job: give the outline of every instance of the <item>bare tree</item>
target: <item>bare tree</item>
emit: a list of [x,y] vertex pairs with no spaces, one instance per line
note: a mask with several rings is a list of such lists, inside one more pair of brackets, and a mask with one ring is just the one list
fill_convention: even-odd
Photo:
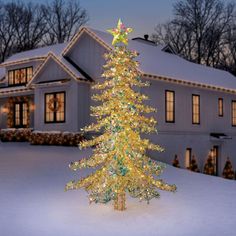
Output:
[[221,54],[222,51],[225,46],[225,42],[224,38],[229,28],[227,27],[233,22],[233,15],[235,7],[233,3],[226,4],[221,0],[182,0],[174,4],[174,19],[170,22],[160,26],[165,29],[163,35],[156,29],[154,34],[154,38],[163,38],[181,55],[187,59],[194,61],[200,64],[204,64],[217,67],[222,59]]
[[225,36],[224,40],[225,40],[226,47],[223,48],[221,52],[221,56],[219,66],[221,68],[226,69],[235,75],[236,75],[236,18],[235,20],[232,24],[228,26],[228,30],[226,35]]
[[61,43],[69,41],[73,37],[80,27],[88,21],[88,16],[86,10],[81,7],[78,0],[54,0],[49,4],[43,7],[44,17],[47,22],[48,32],[44,39],[47,45],[48,44]]
[[14,22],[13,15],[15,14],[15,10],[13,6],[14,5],[10,3],[5,5],[1,3],[0,4],[0,60],[2,63],[5,59],[7,57],[10,55],[15,42],[15,40],[14,35],[15,37]]
[[15,38],[16,42],[14,46],[15,47],[15,51],[22,51],[32,49],[37,47],[42,44],[42,40],[44,36],[47,32],[46,22],[43,16],[43,12],[42,7],[41,5],[35,5],[31,3],[25,4],[21,2],[18,2],[13,4],[14,12],[16,13],[13,15]]

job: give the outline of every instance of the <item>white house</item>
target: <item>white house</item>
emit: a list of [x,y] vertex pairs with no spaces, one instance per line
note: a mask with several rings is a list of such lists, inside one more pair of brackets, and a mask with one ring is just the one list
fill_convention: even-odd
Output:
[[[196,158],[201,170],[207,157],[211,150],[215,161],[215,167],[217,174],[221,174],[226,158],[230,157],[234,166],[236,166],[236,152],[235,148],[236,140],[236,78],[228,72],[192,63],[183,59],[177,55],[168,47],[157,46],[147,40],[138,38],[129,41],[129,48],[140,53],[138,57],[143,80],[151,81],[151,86],[140,90],[150,97],[149,103],[159,111],[155,115],[158,122],[158,135],[154,134],[150,136],[153,141],[160,144],[167,150],[163,153],[149,153],[154,157],[165,162],[171,162],[176,153],[179,157],[181,167],[187,167],[193,154]],[[52,130],[69,131],[79,131],[82,127],[90,122],[91,84],[101,79],[102,67],[105,62],[103,54],[112,49],[112,36],[107,33],[88,28],[82,28],[78,33],[69,43],[40,48],[16,54],[7,59],[1,66],[0,73],[0,128],[23,127],[31,127],[35,130],[46,131]]]

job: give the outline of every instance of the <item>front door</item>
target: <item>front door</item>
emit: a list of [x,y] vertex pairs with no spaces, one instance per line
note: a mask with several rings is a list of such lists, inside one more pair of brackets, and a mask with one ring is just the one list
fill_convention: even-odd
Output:
[[15,103],[14,104],[14,127],[17,128],[25,128],[27,125],[28,109],[28,104],[25,102],[17,102]]

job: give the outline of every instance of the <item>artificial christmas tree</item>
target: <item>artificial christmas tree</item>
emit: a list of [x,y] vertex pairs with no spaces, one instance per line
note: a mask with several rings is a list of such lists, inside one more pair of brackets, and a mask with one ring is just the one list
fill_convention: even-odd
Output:
[[194,172],[200,172],[200,170],[199,170],[197,162],[195,156],[193,155],[190,162],[190,167],[189,165],[188,169]]
[[142,139],[140,134],[156,131],[156,120],[152,117],[147,118],[142,114],[154,112],[154,108],[143,104],[143,101],[148,99],[148,97],[138,92],[134,92],[134,87],[142,87],[150,85],[140,79],[141,75],[138,69],[138,63],[135,59],[139,53],[127,49],[128,40],[127,35],[133,30],[130,28],[126,28],[119,19],[117,28],[108,31],[114,36],[113,41],[114,49],[105,55],[106,62],[103,75],[105,81],[94,85],[92,89],[99,89],[101,92],[92,96],[93,100],[103,103],[95,107],[91,107],[92,115],[96,117],[97,123],[84,128],[85,132],[91,131],[102,132],[103,134],[81,143],[82,148],[94,146],[93,155],[89,159],[85,158],[79,161],[70,164],[71,170],[77,170],[81,168],[99,167],[94,173],[78,181],[72,181],[67,184],[66,190],[84,187],[89,193],[90,202],[101,203],[106,203],[112,200],[114,201],[114,208],[117,210],[125,210],[126,193],[128,193],[133,197],[149,202],[154,197],[159,197],[158,189],[170,191],[176,191],[176,185],[169,185],[160,180],[156,179],[153,175],[159,176],[164,167],[163,164],[151,160],[146,154],[146,150],[151,150],[164,151],[159,145],[152,144],[148,139]]
[[224,169],[223,170],[222,176],[227,179],[234,179],[234,171],[230,160],[228,156],[227,158]]
[[179,168],[180,168],[178,156],[176,154],[172,163],[173,166]]
[[208,158],[204,166],[204,170],[203,173],[209,175],[215,175],[215,168],[213,163],[212,156],[210,155],[208,155]]

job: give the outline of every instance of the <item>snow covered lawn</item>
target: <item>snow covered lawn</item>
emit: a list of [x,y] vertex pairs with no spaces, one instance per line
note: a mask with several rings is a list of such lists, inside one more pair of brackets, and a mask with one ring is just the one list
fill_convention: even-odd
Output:
[[[71,172],[67,166],[70,162],[89,155],[90,151],[82,151],[74,147],[59,147],[31,146],[26,143],[0,143],[0,236],[92,236],[138,235],[143,236],[147,235],[168,236],[230,236],[235,235],[236,215],[236,181],[225,180],[221,178],[211,177],[205,175],[192,173],[185,170],[181,170],[168,166],[162,176],[167,182],[176,184],[178,188],[177,193],[161,192],[161,198],[152,200],[150,204],[140,203],[135,199],[128,199],[127,204],[128,209],[124,212],[113,211],[113,205],[89,205],[85,190],[64,192],[64,186],[67,181],[77,178],[78,172]],[[81,174],[86,174],[86,171],[81,171]]]

